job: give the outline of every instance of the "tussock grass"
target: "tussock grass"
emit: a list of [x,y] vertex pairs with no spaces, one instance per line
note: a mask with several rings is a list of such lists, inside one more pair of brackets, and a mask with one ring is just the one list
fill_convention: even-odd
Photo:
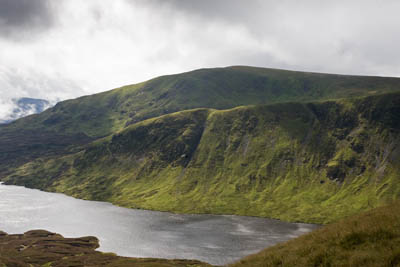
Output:
[[338,222],[321,228],[310,233],[284,243],[273,246],[253,255],[248,256],[233,264],[228,267],[235,267],[282,266],[377,266],[400,266],[400,201],[396,201],[389,205],[374,209],[367,212],[344,219]]

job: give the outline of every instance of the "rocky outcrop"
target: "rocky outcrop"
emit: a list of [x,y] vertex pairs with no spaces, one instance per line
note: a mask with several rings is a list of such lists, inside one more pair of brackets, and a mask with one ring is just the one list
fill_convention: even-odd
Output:
[[200,266],[210,266],[208,264],[193,260],[177,260],[155,259],[140,259],[121,257],[111,253],[104,253],[94,250],[99,247],[99,242],[97,238],[92,236],[76,238],[65,238],[61,235],[43,230],[34,230],[21,234],[12,234],[10,235],[0,230],[0,266],[14,267],[37,266],[134,266]]

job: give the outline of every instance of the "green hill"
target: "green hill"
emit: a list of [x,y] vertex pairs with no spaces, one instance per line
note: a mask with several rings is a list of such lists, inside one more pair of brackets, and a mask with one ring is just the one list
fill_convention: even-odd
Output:
[[203,69],[180,74],[159,77],[139,84],[126,86],[102,93],[62,102],[40,114],[26,117],[5,126],[0,126],[0,177],[12,172],[13,168],[37,158],[47,157],[74,152],[81,146],[90,142],[97,138],[107,136],[137,122],[162,115],[184,110],[196,108],[203,108],[226,109],[244,105],[256,105],[295,101],[304,102],[373,95],[391,92],[400,91],[400,79],[394,78],[351,76],[301,72],[272,69],[238,66],[225,68]]
[[320,223],[328,223],[343,217],[387,203],[400,196],[400,92],[365,97],[322,102],[302,103],[282,103],[267,105],[239,107],[227,110],[203,109],[188,110],[150,119],[133,124],[119,132],[94,142],[80,152],[48,158],[40,158],[25,164],[2,179],[6,182],[52,191],[63,192],[80,198],[109,201],[127,207],[197,213],[222,213],[270,217],[290,221],[302,221]]
[[66,101],[59,103],[53,108],[36,116],[32,116],[16,122],[7,128],[35,129],[43,128],[64,133],[83,133],[92,137],[106,136],[133,123],[161,115],[194,108],[204,108],[227,109],[244,105],[266,104],[295,101],[299,102],[365,96],[400,90],[400,78],[391,78],[338,75],[300,72],[272,69],[238,66],[224,68],[202,69],[180,74],[163,76],[138,84],[126,86],[106,92]]
[[359,266],[367,267],[371,266],[400,266],[400,204],[398,200],[388,206],[378,208],[362,214],[345,219],[337,223],[329,225],[305,235],[287,242],[273,246],[264,250],[259,253],[249,256],[229,266],[232,267],[288,266],[350,266],[354,267]]

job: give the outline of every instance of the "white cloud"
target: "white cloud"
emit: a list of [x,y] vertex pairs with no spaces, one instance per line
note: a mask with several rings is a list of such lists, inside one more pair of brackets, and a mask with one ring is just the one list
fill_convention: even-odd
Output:
[[0,124],[5,122],[9,120],[11,118],[14,108],[16,107],[13,101],[6,101],[2,99],[0,99]]
[[7,123],[17,119],[23,117],[43,111],[49,108],[56,103],[52,103],[42,100],[33,100],[29,98],[21,98],[17,99],[13,99],[7,100],[0,99],[0,124]]
[[49,99],[54,101],[102,91],[152,78],[156,76],[200,68],[233,65],[250,65],[311,71],[396,76],[400,76],[400,54],[397,47],[400,42],[400,17],[396,14],[400,7],[400,2],[394,0],[382,2],[370,0],[356,1],[243,1],[235,0],[197,1],[118,0],[108,1],[86,0],[63,0],[51,9],[52,15],[51,24],[36,37],[16,40],[7,35],[0,39],[0,91],[3,103],[8,99],[24,96]]

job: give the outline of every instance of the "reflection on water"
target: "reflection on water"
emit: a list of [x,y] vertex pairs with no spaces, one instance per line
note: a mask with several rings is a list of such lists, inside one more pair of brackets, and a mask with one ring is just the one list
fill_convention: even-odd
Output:
[[76,237],[92,235],[100,239],[100,251],[113,252],[121,256],[140,257],[177,258],[196,259],[214,264],[226,264],[249,254],[254,253],[269,245],[284,241],[314,229],[317,226],[306,224],[296,224],[267,219],[241,216],[221,215],[180,215],[164,212],[128,209],[115,206],[105,202],[85,201],[66,196],[62,194],[50,193],[14,186],[0,185],[0,230],[10,233],[20,233],[34,229],[44,229],[62,234],[66,237]]

